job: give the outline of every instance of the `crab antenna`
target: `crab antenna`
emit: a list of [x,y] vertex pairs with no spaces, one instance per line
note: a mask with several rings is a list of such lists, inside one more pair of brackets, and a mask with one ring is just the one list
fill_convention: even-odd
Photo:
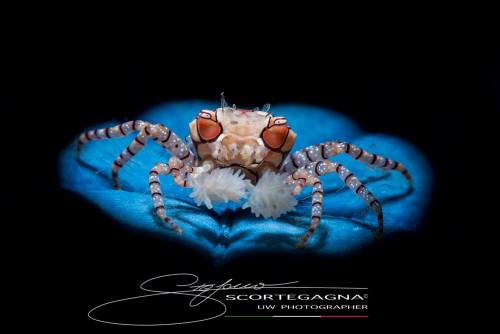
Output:
[[221,109],[224,110],[224,105],[225,107],[226,103],[224,96],[224,92],[221,92]]
[[266,112],[266,116],[268,116],[270,114],[270,110],[271,106],[269,103],[267,103],[263,106],[262,111],[265,112]]

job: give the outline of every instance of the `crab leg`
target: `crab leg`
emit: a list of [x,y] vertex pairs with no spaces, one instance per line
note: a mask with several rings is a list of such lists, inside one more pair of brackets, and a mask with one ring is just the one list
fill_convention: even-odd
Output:
[[298,248],[303,248],[308,240],[312,235],[320,223],[321,219],[323,203],[323,190],[322,183],[318,177],[307,173],[306,169],[300,169],[295,172],[288,177],[288,182],[296,185],[294,193],[296,195],[295,191],[300,192],[304,186],[309,185],[313,185],[312,192],[311,219],[310,226],[306,233],[302,237],[299,242],[296,246]]
[[171,130],[163,125],[157,124],[152,124],[139,120],[122,123],[113,127],[87,131],[80,135],[77,146],[77,154],[79,155],[84,144],[90,141],[95,140],[123,137],[134,131],[140,131],[137,135],[126,149],[120,153],[119,157],[115,159],[112,165],[112,175],[114,188],[119,189],[118,174],[119,170],[134,156],[142,149],[150,138],[157,142],[174,156],[180,159],[187,166],[193,166],[195,162],[195,155],[191,152],[186,144]]
[[[298,194],[304,186],[312,184],[319,187],[315,190],[313,186],[313,210],[315,209],[315,205],[319,200],[319,194],[316,190],[321,190],[321,205],[317,208],[322,209],[323,193],[321,183],[314,183],[319,181],[319,176],[331,173],[337,173],[343,182],[358,196],[363,199],[370,209],[374,211],[377,215],[378,228],[377,231],[377,237],[383,233],[383,215],[382,208],[379,201],[374,196],[349,169],[339,163],[328,160],[316,161],[318,162],[309,163],[305,166],[298,169],[289,176],[289,183],[296,184],[293,194]],[[308,239],[312,234],[319,223],[319,218],[317,223],[312,221],[310,228],[299,244],[299,246],[303,246]],[[315,199],[315,191],[317,195]]]
[[386,170],[396,170],[402,173],[405,178],[411,183],[411,176],[403,164],[383,156],[371,153],[351,143],[332,141],[310,146],[295,152],[291,154],[283,166],[282,169],[290,173],[291,172],[314,162],[327,160],[329,158],[342,153],[346,153],[355,159],[370,165]]
[[112,127],[86,131],[82,133],[79,137],[77,145],[77,155],[79,156],[82,149],[85,144],[90,141],[97,140],[113,138],[122,137],[126,136],[130,133],[134,131],[139,131],[143,126],[144,122],[140,121],[129,121]]
[[159,175],[167,175],[172,174],[177,185],[185,187],[189,186],[187,175],[193,171],[192,167],[186,165],[179,159],[175,157],[171,157],[168,163],[169,164],[161,163],[156,164],[151,170],[149,174],[149,188],[153,202],[155,214],[161,218],[175,231],[182,234],[182,229],[171,220],[166,214],[162,191],[161,188]]

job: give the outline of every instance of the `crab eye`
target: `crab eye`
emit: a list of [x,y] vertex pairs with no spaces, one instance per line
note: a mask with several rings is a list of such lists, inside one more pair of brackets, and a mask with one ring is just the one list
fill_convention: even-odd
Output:
[[289,128],[286,124],[286,119],[277,119],[272,126],[267,128],[263,131],[261,136],[266,146],[272,149],[280,149],[285,143],[289,132]]
[[222,125],[217,122],[211,119],[210,116],[206,119],[200,112],[200,117],[197,118],[197,127],[200,138],[204,141],[213,141],[219,137],[222,132]]
[[199,117],[206,119],[211,119],[211,117],[210,113],[202,111],[199,113]]

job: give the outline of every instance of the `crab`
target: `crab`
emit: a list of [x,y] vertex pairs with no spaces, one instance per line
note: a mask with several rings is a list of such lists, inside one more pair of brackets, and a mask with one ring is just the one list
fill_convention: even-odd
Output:
[[83,147],[89,141],[122,137],[137,132],[131,144],[122,151],[112,164],[112,180],[114,189],[120,189],[118,176],[120,169],[138,153],[151,138],[172,155],[167,163],[159,162],[152,167],[149,173],[149,186],[155,214],[175,232],[182,234],[182,230],[167,214],[160,183],[160,175],[172,175],[176,185],[193,189],[192,195],[198,205],[205,204],[209,209],[218,201],[238,201],[242,198],[248,199],[243,208],[250,208],[255,215],[276,218],[292,209],[297,202],[294,197],[302,192],[303,188],[311,185],[311,214],[309,227],[297,243],[297,248],[304,247],[320,223],[322,214],[323,194],[322,175],[334,173],[375,212],[377,219],[376,237],[381,237],[384,227],[382,205],[368,189],[347,167],[329,159],[340,154],[346,154],[358,161],[383,170],[400,172],[412,186],[411,175],[402,163],[368,151],[351,143],[343,141],[327,141],[291,152],[297,135],[289,125],[285,117],[271,115],[269,103],[260,109],[243,109],[228,105],[222,94],[220,107],[213,110],[201,110],[196,118],[189,123],[189,134],[184,141],[164,124],[154,124],[140,120],[129,121],[112,127],[86,131],[79,136],[77,146],[78,158]]

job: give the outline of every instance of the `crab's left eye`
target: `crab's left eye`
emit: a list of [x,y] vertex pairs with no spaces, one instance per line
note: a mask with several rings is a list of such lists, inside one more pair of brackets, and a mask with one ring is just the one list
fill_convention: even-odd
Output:
[[280,149],[285,143],[288,136],[289,130],[286,119],[282,118],[274,120],[274,124],[264,129],[261,135],[262,139],[266,146],[274,150]]
[[201,117],[197,117],[197,127],[200,139],[206,142],[215,140],[219,137],[222,132],[222,125],[216,121],[209,118],[204,117],[200,114]]

